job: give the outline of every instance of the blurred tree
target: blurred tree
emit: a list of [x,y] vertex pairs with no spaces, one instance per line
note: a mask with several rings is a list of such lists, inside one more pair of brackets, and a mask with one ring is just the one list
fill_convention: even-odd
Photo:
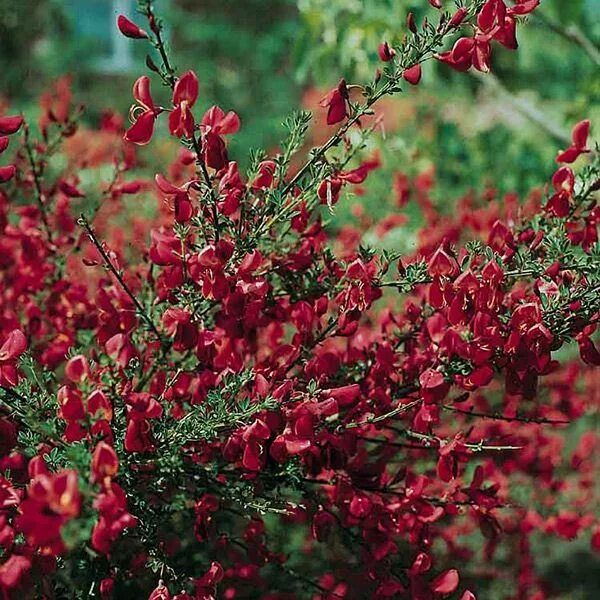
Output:
[[[297,104],[298,86],[291,74],[294,68],[290,55],[300,25],[295,0],[232,0],[228,2],[210,0],[200,3],[195,0],[157,0],[157,11],[162,14],[168,13],[168,36],[177,67],[182,71],[191,68],[197,70],[201,83],[200,101],[207,108],[213,104],[237,111],[242,119],[242,129],[235,141],[231,152],[235,155],[235,146],[270,147],[283,135],[282,121]],[[136,19],[134,0],[0,0],[0,49],[3,59],[3,68],[0,72],[0,93],[23,100],[33,99],[53,78],[68,72],[72,74],[76,92],[86,105],[86,119],[97,120],[102,109],[109,107],[125,114],[131,101],[130,86],[136,76],[144,71],[143,61],[147,45],[121,37],[115,27],[116,15],[122,12]]]
[[47,62],[44,58],[49,54],[46,41],[51,38],[56,49],[62,45],[68,28],[61,6],[53,0],[0,0],[0,95],[9,98],[26,95],[32,85],[47,73]]
[[200,4],[194,0],[178,0],[170,17],[172,42],[179,65],[196,69],[201,82],[201,100],[218,103],[226,110],[233,109],[242,117],[242,128],[232,147],[268,147],[281,137],[283,131],[280,125],[289,112],[297,105],[298,89],[292,76],[293,66],[290,60],[291,49],[298,32],[299,20],[294,0],[232,0],[225,2],[218,0],[206,0]]
[[[435,157],[441,187],[459,189],[468,181],[481,188],[490,180],[500,183],[500,192],[513,191],[524,193],[539,183],[540,174],[550,175],[556,145],[565,141],[572,123],[585,117],[597,120],[600,115],[599,45],[600,41],[600,0],[544,0],[528,27],[519,31],[520,52],[512,53],[498,47],[493,56],[495,75],[478,76],[475,72],[470,85],[449,69],[435,63],[425,66],[426,88],[411,91],[410,97],[419,108],[419,124],[433,124],[434,133],[424,137],[414,123],[407,122],[402,135],[411,140],[414,151],[424,150]],[[431,9],[425,0],[297,0],[303,24],[295,49],[298,79],[329,87],[343,74],[349,81],[367,81],[378,66],[377,47],[383,40],[396,44],[407,32],[406,15],[412,10],[418,24]],[[478,113],[474,114],[468,107],[473,105],[473,96],[477,97]]]

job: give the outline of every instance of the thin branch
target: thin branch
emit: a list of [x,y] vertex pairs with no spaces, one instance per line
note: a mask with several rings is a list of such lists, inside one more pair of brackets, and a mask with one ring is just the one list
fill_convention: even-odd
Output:
[[24,145],[32,173],[36,195],[36,200],[39,208],[43,226],[49,243],[52,244],[52,235],[47,216],[45,202],[45,195],[42,188],[42,184],[40,175],[33,153],[30,137],[30,131],[28,123],[25,120],[24,125]]
[[468,409],[463,409],[443,404],[442,408],[446,410],[463,414],[470,416],[495,420],[499,420],[507,422],[518,422],[538,424],[544,424],[563,425],[570,424],[570,420],[558,420],[523,416],[518,414],[515,416],[510,417],[494,413],[488,413],[480,412]]
[[146,323],[157,339],[163,348],[165,343],[158,329],[139,301],[127,285],[118,269],[114,265],[96,235],[91,226],[83,214],[79,217],[79,223],[86,231],[90,240],[102,257],[106,265],[110,271],[117,280],[119,284],[131,300],[137,309],[139,314]]
[[543,11],[539,10],[534,13],[534,18],[540,22],[549,29],[562,37],[568,41],[572,42],[583,50],[597,66],[600,66],[600,51],[596,46],[584,33],[578,26],[572,23],[565,27],[550,18],[543,12]]
[[496,94],[502,95],[513,107],[517,111],[522,115],[559,142],[568,145],[570,142],[570,135],[558,125],[554,123],[552,118],[547,114],[526,100],[518,97],[511,93],[495,75],[491,73],[481,73],[477,71],[470,71],[471,75]]
[[[345,429],[351,429],[360,427],[360,426],[378,423],[392,417],[407,411],[421,403],[420,399],[409,403],[400,405],[394,409],[384,414],[378,416],[372,415],[359,422],[352,422],[345,425]],[[418,386],[414,385],[407,385],[405,388],[400,390],[402,393],[406,394],[419,390]]]

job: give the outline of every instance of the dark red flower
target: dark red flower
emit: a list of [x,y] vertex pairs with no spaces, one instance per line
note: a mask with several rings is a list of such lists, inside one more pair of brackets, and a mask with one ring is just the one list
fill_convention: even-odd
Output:
[[15,133],[19,130],[22,125],[24,120],[21,115],[14,115],[12,116],[6,116],[0,117],[0,135],[5,136],[11,135]]
[[349,116],[349,96],[346,81],[342,78],[335,89],[333,89],[326,97],[321,100],[320,105],[328,109],[327,116],[327,124],[330,125],[335,124],[342,121]]
[[142,29],[123,15],[119,15],[117,20],[117,24],[120,31],[124,36],[130,38],[135,39],[139,39],[148,38],[148,34]]
[[170,112],[168,122],[170,131],[174,136],[192,138],[194,134],[195,124],[193,115],[191,109],[194,105],[197,99],[199,91],[199,83],[196,74],[191,70],[189,70],[177,80],[174,87],[172,101],[175,108]]
[[589,135],[590,125],[590,120],[583,120],[575,125],[571,133],[572,143],[568,148],[557,155],[556,161],[559,163],[573,163],[580,155],[590,151],[587,147],[587,140]]
[[386,62],[391,61],[396,54],[395,49],[389,45],[387,40],[379,45],[378,50],[378,54],[381,61]]
[[417,64],[405,70],[402,75],[404,79],[412,85],[416,85],[420,82],[422,74],[421,65]]
[[146,76],[140,76],[133,85],[133,95],[138,104],[132,108],[131,113],[135,118],[135,122],[126,132],[124,138],[129,141],[139,145],[144,145],[150,142],[154,129],[154,124],[157,117],[163,109],[155,105],[150,92],[150,79]]
[[66,522],[79,515],[81,502],[77,479],[77,472],[73,470],[64,470],[54,474],[40,474],[33,479],[28,488],[27,497],[21,504],[20,509],[21,513],[17,520],[17,527],[31,545],[44,549],[58,555],[65,549],[61,536],[61,529]]

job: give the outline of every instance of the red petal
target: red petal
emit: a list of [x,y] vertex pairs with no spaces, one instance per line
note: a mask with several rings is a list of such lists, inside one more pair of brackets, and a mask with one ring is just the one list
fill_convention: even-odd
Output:
[[118,27],[121,33],[126,37],[134,39],[139,39],[148,38],[148,34],[142,29],[123,15],[119,15],[117,22]]
[[19,357],[27,348],[27,341],[25,335],[20,330],[16,329],[11,332],[0,349],[0,361],[12,360]]
[[219,124],[217,133],[224,134],[233,134],[237,132],[240,128],[241,124],[239,116],[233,111],[229,111],[221,120]]
[[557,155],[556,160],[557,163],[565,163],[570,164],[574,162],[582,153],[580,149],[573,145],[568,148]]
[[176,82],[173,93],[173,104],[176,105],[180,104],[185,101],[191,107],[195,102],[198,96],[199,88],[199,84],[197,76],[193,71],[189,70]]
[[516,5],[508,9],[510,14],[519,15],[524,15],[529,13],[533,11],[539,4],[540,0],[517,0]]
[[564,191],[572,192],[574,185],[575,181],[575,177],[573,171],[568,167],[560,167],[554,174],[552,178],[552,182],[554,187],[556,191]]
[[417,85],[421,80],[422,72],[420,64],[417,64],[407,69],[403,73],[403,78],[409,83],[413,85]]
[[15,165],[7,165],[9,166],[0,167],[0,183],[5,183],[12,179],[16,171]]
[[586,146],[590,128],[590,120],[584,120],[575,125],[572,131],[572,140],[574,146],[580,149],[584,149]]
[[444,595],[453,593],[457,588],[459,584],[459,575],[457,569],[451,569],[439,575],[431,584],[431,591],[435,593]]
[[85,193],[81,192],[77,187],[65,181],[61,181],[58,186],[61,192],[62,192],[67,196],[73,198],[81,198],[85,197]]
[[149,111],[147,111],[140,115],[134,124],[126,131],[124,138],[128,141],[140,145],[148,144],[153,134],[154,124],[156,118],[155,114]]
[[9,144],[9,138],[5,136],[1,137],[0,138],[0,153],[3,153],[7,148]]
[[181,192],[182,190],[168,181],[160,174],[156,174],[155,179],[156,184],[159,189],[166,195],[175,195]]
[[19,115],[10,116],[0,117],[0,135],[9,135],[13,134],[17,132],[21,126],[23,122],[23,117]]
[[133,89],[133,95],[135,99],[139,102],[146,108],[150,110],[154,110],[154,103],[151,95],[150,88],[150,80],[148,76],[141,76],[134,82]]

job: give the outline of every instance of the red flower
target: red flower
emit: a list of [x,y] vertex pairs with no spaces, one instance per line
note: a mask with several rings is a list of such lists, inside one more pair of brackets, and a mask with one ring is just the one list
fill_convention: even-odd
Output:
[[337,87],[332,90],[326,97],[321,100],[320,105],[328,109],[327,116],[327,124],[330,125],[335,124],[342,121],[349,116],[349,96],[346,81],[341,79]]
[[77,479],[77,472],[73,470],[64,470],[53,474],[41,474],[35,477],[29,485],[27,497],[21,504],[20,508],[21,514],[17,519],[17,529],[24,534],[29,544],[47,549],[54,554],[59,554],[65,549],[61,536],[61,529],[64,524],[79,515],[81,500]]
[[214,600],[215,598],[217,584],[223,580],[224,576],[224,571],[220,563],[213,561],[208,571],[201,577],[195,581],[196,597],[201,600]]
[[443,595],[448,595],[453,593],[457,588],[459,584],[459,575],[456,569],[451,569],[442,573],[435,578],[431,584],[431,591],[436,594]]
[[[20,584],[23,577],[31,568],[32,564],[31,559],[25,556],[17,554],[13,554],[0,567],[0,590],[9,590],[17,588]],[[11,597],[7,595],[4,597],[8,598]]]
[[590,128],[590,120],[584,120],[576,124],[571,133],[572,144],[565,150],[559,153],[556,159],[557,163],[572,163],[582,154],[590,151],[586,146]]
[[174,108],[169,115],[168,123],[171,134],[177,137],[183,137],[192,138],[194,134],[195,122],[191,110],[197,99],[199,91],[199,84],[197,76],[193,71],[189,70],[177,80],[174,87],[172,100]]
[[113,478],[117,473],[119,465],[119,461],[116,453],[112,446],[103,441],[100,441],[93,452],[91,465],[92,481],[95,482],[102,481]]
[[153,590],[147,600],[171,600],[171,595],[168,589],[161,580],[159,581],[158,586]]
[[144,145],[149,143],[153,133],[155,121],[157,117],[163,110],[162,108],[155,106],[150,90],[150,79],[146,76],[140,76],[133,85],[133,95],[139,104],[130,111],[132,115],[142,109],[140,114],[138,114],[134,123],[126,132],[124,138],[129,141],[139,145]]
[[475,45],[475,40],[472,38],[460,38],[456,42],[451,50],[436,56],[437,59],[447,64],[451,67],[458,71],[466,71],[470,69],[473,63],[473,53]]
[[117,20],[117,24],[120,31],[124,36],[130,38],[135,39],[139,39],[148,38],[148,34],[142,29],[123,15],[119,15]]
[[253,189],[260,189],[272,187],[277,166],[274,160],[265,160],[260,163],[258,167],[258,172],[251,185]]
[[563,166],[556,171],[552,178],[552,183],[556,192],[549,200],[545,208],[557,217],[564,217],[568,216],[570,209],[570,202],[573,194],[575,182],[575,176],[573,172],[569,167]]
[[392,60],[396,53],[395,49],[390,46],[387,41],[385,41],[379,45],[378,50],[378,54],[381,61],[386,62]]
[[232,111],[225,113],[219,106],[212,106],[203,116],[201,122],[201,129],[204,133],[211,132],[218,135],[236,134],[239,129],[241,124],[238,115]]
[[217,106],[213,106],[204,114],[201,121],[202,141],[202,151],[205,164],[216,171],[219,171],[227,166],[228,162],[228,157],[225,142],[221,136],[236,133],[240,127],[240,119],[235,112],[229,111],[226,115],[223,110]]
[[441,245],[432,255],[428,263],[427,269],[429,274],[433,277],[455,277],[459,272],[459,266],[455,259],[446,252]]
[[15,165],[9,165],[0,167],[0,183],[5,183],[9,181],[14,177],[16,170]]
[[456,11],[452,17],[449,22],[449,27],[456,28],[460,26],[468,13],[467,9],[464,7],[459,7]]
[[16,385],[19,379],[16,365],[17,361],[27,348],[27,341],[23,333],[19,330],[13,330],[8,336],[3,344],[0,348],[0,385],[11,387]]
[[122,532],[126,529],[136,527],[138,520],[128,512],[126,496],[121,487],[116,482],[112,481],[105,491],[99,494],[94,501],[94,508],[99,512],[99,518],[92,532],[91,541],[91,545],[95,550],[104,554],[108,554],[112,546]]
[[413,85],[417,85],[421,80],[422,72],[420,64],[417,64],[405,70],[402,75],[405,80],[409,83]]
[[179,187],[172,184],[161,175],[157,174],[155,178],[157,186],[164,195],[173,201],[173,206],[176,221],[184,223],[190,220],[193,215],[193,208],[189,192],[189,188],[197,181],[195,180],[190,181]]
[[14,115],[12,116],[8,116],[0,117],[0,135],[4,136],[11,135],[15,133],[19,130],[22,125],[24,120],[21,115]]
[[73,383],[80,383],[90,376],[90,372],[89,365],[86,357],[82,355],[78,355],[71,358],[67,363],[65,370],[66,375]]

